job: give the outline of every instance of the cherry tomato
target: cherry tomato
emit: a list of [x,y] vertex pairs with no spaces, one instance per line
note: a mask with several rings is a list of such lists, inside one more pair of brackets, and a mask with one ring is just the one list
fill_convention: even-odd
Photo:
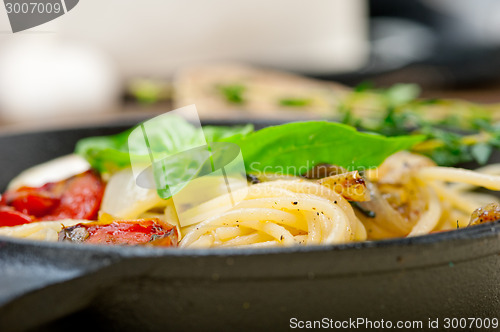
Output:
[[[40,220],[80,219],[96,220],[104,192],[104,184],[98,175],[92,171],[88,171],[66,180],[67,182],[60,197],[60,202],[51,213],[40,218]],[[60,190],[58,187],[56,190]]]
[[97,173],[92,171],[88,171],[61,181],[48,183],[40,187],[22,187],[16,190],[8,191],[2,195],[0,202],[0,206],[6,206],[19,213],[24,214],[25,219],[30,218],[35,220],[87,219],[92,220],[97,218],[97,214],[101,203],[104,191],[104,184]]
[[32,222],[32,221],[31,217],[23,213],[16,211],[14,208],[5,206],[0,206],[0,227],[9,226],[15,226],[24,224]]
[[15,191],[6,192],[2,197],[2,201],[7,205],[14,207],[19,212],[36,217],[41,217],[48,214],[59,203],[59,199],[53,195],[51,195],[49,191],[44,191],[39,188],[22,187]]
[[64,228],[59,234],[59,241],[82,242],[94,244],[136,245],[177,246],[177,232],[174,226],[163,223],[160,223],[158,219],[140,219],[138,220],[119,220],[106,224],[100,222],[80,224]]

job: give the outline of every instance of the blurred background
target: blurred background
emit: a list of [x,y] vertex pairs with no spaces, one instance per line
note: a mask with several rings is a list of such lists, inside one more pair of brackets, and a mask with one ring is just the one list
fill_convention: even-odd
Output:
[[399,83],[416,83],[412,93],[423,98],[460,98],[474,102],[496,105],[500,99],[500,2],[492,0],[278,0],[271,1],[188,0],[86,0],[80,2],[73,10],[53,21],[27,31],[11,34],[6,11],[0,10],[0,125],[4,127],[24,125],[33,127],[63,123],[93,122],[114,117],[149,116],[193,103],[197,105],[201,117],[207,119],[253,119],[258,118],[288,120],[318,118],[337,119],[345,115],[341,110],[352,92],[361,87],[386,88]]

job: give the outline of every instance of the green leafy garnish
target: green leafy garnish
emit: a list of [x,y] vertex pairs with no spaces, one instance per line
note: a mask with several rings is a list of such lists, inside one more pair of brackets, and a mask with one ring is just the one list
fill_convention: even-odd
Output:
[[356,86],[355,86],[353,90],[356,92],[361,92],[369,90],[373,90],[374,88],[373,82],[369,81],[364,81],[362,82]]
[[396,136],[405,134],[426,135],[426,140],[414,146],[413,151],[429,156],[439,165],[453,165],[464,162],[475,161],[480,164],[486,164],[493,150],[500,147],[500,126],[496,125],[495,117],[498,121],[500,113],[497,106],[480,105],[458,100],[427,99],[417,99],[420,91],[419,87],[413,84],[398,84],[386,89],[370,89],[365,87],[357,88],[344,99],[338,111],[342,114],[341,122],[355,126],[361,130],[374,132],[389,136]]
[[243,85],[239,84],[232,84],[230,85],[220,85],[219,84],[218,89],[225,99],[227,101],[230,103],[239,104],[243,104],[245,101],[243,96],[246,89],[247,88]]
[[300,98],[286,98],[279,100],[279,105],[289,107],[303,107],[307,106],[311,104],[311,100],[310,99]]
[[249,124],[242,126],[234,126],[230,127],[224,126],[203,126],[203,132],[205,136],[207,142],[218,142],[230,137],[243,137],[249,134],[254,131],[253,125]]
[[[378,166],[386,157],[400,150],[409,149],[424,138],[420,136],[405,136],[388,138],[377,134],[363,133],[357,131],[353,127],[337,123],[320,121],[292,123],[270,127],[254,132],[251,125],[235,127],[221,127],[205,126],[202,131],[208,142],[217,142],[234,143],[240,147],[247,173],[256,172],[267,172],[299,175],[319,163],[329,163],[352,169],[366,169]],[[172,188],[164,185],[167,179],[174,179],[174,185],[179,186],[200,174],[207,173],[209,154],[204,150],[192,150],[200,147],[200,130],[179,117],[170,117],[167,121],[147,122],[138,128],[147,131],[147,145],[141,132],[129,130],[119,134],[110,136],[86,138],[79,141],[76,147],[76,152],[86,158],[93,167],[102,173],[109,173],[130,165],[130,159],[147,161],[154,155],[153,172],[159,195],[164,198],[170,197]],[[182,153],[190,150],[190,154]],[[173,155],[178,157],[167,158]]]
[[110,173],[130,165],[130,158],[127,145],[127,141],[131,130],[128,130],[119,134],[109,136],[91,137],[82,139],[77,142],[75,150],[75,153],[80,155],[86,159],[94,169],[98,170],[101,173]]
[[128,87],[128,91],[130,95],[134,97],[138,102],[146,104],[151,104],[170,99],[172,96],[172,88],[170,84],[161,81],[148,79],[138,79],[131,81]]
[[[204,140],[203,135],[208,143],[222,140],[229,137],[244,137],[254,130],[252,125],[227,127],[225,126],[204,126],[202,130],[192,125],[180,117],[169,117],[168,120],[159,121],[155,121],[153,125],[148,125],[147,129],[150,145],[156,149],[153,153],[157,154],[157,158],[164,157],[178,153],[203,144]],[[144,147],[143,137],[139,136],[135,139],[129,140],[129,136],[133,129],[111,136],[92,137],[81,139],[76,146],[75,152],[85,158],[91,165],[95,169],[102,173],[110,173],[130,165],[130,157],[129,153],[135,156],[143,156],[146,161],[149,153]]]
[[280,173],[297,175],[319,163],[329,163],[352,169],[366,169],[378,166],[388,156],[398,151],[408,149],[425,138],[425,136],[405,136],[388,138],[378,134],[364,133],[359,132],[353,127],[333,122],[319,121],[309,121],[307,122],[298,122],[265,128],[239,139],[230,139],[226,140],[235,143],[240,146],[245,163],[248,172],[263,172]]
[[390,108],[391,107],[396,107],[407,103],[417,98],[420,94],[420,87],[415,84],[395,84],[383,92],[386,96]]

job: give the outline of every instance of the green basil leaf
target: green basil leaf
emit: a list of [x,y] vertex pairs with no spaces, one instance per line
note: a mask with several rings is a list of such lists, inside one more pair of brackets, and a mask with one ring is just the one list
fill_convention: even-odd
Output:
[[119,134],[110,136],[92,137],[82,139],[77,142],[75,150],[75,153],[80,155],[88,161],[92,167],[101,173],[112,172],[130,165],[130,159],[127,144],[129,134],[133,130],[128,130]]
[[308,106],[312,103],[311,99],[303,98],[284,98],[280,100],[279,101],[279,105],[287,107],[303,107]]
[[[277,173],[298,174],[319,163],[331,163],[350,169],[360,170],[378,166],[388,156],[400,150],[408,149],[425,138],[425,136],[415,136],[387,137],[376,134],[358,132],[353,127],[333,122],[310,121],[285,124],[266,128],[254,133],[251,125],[236,127],[213,127],[209,126],[202,128],[208,142],[231,142],[239,145],[248,172],[264,171]],[[129,153],[148,161],[148,151],[144,151],[143,136],[137,135],[137,142],[129,139],[130,130],[113,136],[85,138],[77,143],[76,152],[86,158],[92,166],[102,172],[112,172],[130,164]],[[169,121],[161,122],[152,126],[148,125],[147,132],[153,155],[158,156],[158,160],[191,149],[200,137],[199,130],[181,118],[169,118]],[[164,178],[190,178],[202,172],[206,161],[204,159],[189,169],[190,160],[175,157],[164,161],[165,165],[152,170],[157,183],[163,183]],[[158,193],[165,198],[169,198],[171,188],[162,188]]]
[[320,163],[329,163],[352,169],[372,168],[378,166],[390,155],[401,150],[409,149],[415,144],[424,140],[425,136],[419,135],[392,137],[387,137],[377,134],[357,132],[353,127],[337,123],[321,121],[311,121],[307,122],[299,122],[264,128],[243,138],[225,140],[239,144],[241,149],[247,172],[269,172],[289,174],[308,168]]
[[[144,160],[148,160],[148,151],[144,150],[143,137],[138,135],[137,142],[133,140],[129,141],[129,134],[133,131],[131,129],[115,135],[108,136],[84,138],[77,143],[75,152],[85,158],[91,165],[95,169],[102,173],[107,173],[112,172],[130,165],[130,157],[129,153],[135,156],[144,156]],[[200,145],[201,129],[194,126],[182,118],[174,117],[168,117],[168,121],[157,121],[152,125],[147,126],[148,137],[150,145],[156,151],[152,151],[158,158],[172,155]],[[238,138],[242,138],[253,131],[253,125],[227,127],[223,126],[207,126],[202,129],[208,143],[222,140],[234,136]]]
[[208,143],[213,142],[217,142],[230,137],[237,135],[240,137],[246,136],[255,130],[252,124],[248,124],[244,126],[234,126],[230,127],[222,126],[203,126],[203,132]]
[[230,85],[218,85],[217,87],[220,92],[223,96],[227,102],[235,104],[242,104],[245,102],[244,95],[246,88],[244,85],[238,84],[232,84]]

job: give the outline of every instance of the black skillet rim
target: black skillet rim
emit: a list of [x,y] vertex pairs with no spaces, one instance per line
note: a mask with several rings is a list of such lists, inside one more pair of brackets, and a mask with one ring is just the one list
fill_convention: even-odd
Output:
[[396,238],[373,241],[366,241],[329,245],[298,246],[263,248],[220,248],[202,249],[180,248],[162,248],[139,246],[114,246],[52,242],[14,238],[6,236],[0,236],[0,248],[10,244],[25,247],[33,247],[41,249],[54,249],[82,251],[106,254],[115,254],[121,257],[138,257],[185,256],[192,257],[219,256],[257,256],[275,254],[308,253],[315,252],[357,251],[378,248],[391,248],[428,245],[459,240],[474,240],[500,237],[500,221],[491,222],[464,228],[412,237]]

